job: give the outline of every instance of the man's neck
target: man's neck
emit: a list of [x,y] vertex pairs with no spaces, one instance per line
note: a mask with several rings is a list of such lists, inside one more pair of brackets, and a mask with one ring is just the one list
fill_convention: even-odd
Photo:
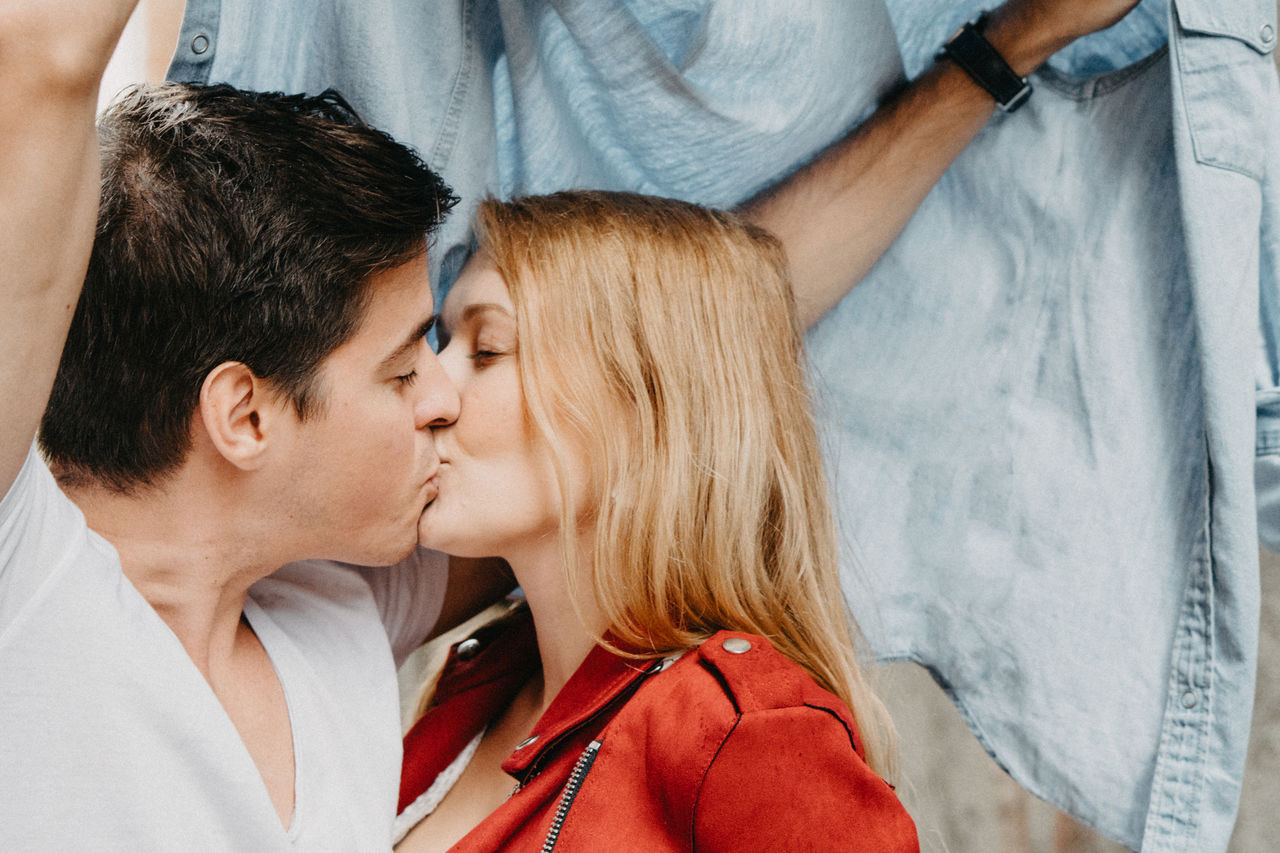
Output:
[[109,542],[118,552],[124,574],[173,631],[197,667],[209,681],[229,661],[234,650],[248,587],[286,561],[257,534],[252,523],[241,524],[244,502],[224,499],[182,481],[171,481],[162,486],[146,488],[134,494],[120,494],[97,486],[75,486],[65,490],[84,514],[89,527]]
[[124,574],[172,630],[226,712],[257,767],[282,826],[289,827],[294,807],[295,773],[291,723],[283,689],[268,652],[242,614],[249,586],[297,556],[272,526],[277,516],[260,510],[270,502],[250,493],[243,480],[235,480],[196,463],[186,465],[161,484],[126,495],[95,486],[63,487],[84,514],[88,525],[117,549]]

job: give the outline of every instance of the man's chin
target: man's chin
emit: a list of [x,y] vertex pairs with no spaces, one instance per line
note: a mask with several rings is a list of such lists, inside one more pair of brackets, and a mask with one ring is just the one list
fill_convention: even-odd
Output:
[[369,562],[364,564],[370,566],[387,566],[397,564],[411,557],[418,548],[418,540],[416,527],[398,533],[393,537],[388,537],[376,553],[370,555],[377,562]]
[[434,520],[430,518],[430,506],[419,519],[417,531],[417,544],[422,547],[457,556],[466,556],[454,550],[457,545],[456,538],[447,536],[441,529],[438,523],[433,523]]

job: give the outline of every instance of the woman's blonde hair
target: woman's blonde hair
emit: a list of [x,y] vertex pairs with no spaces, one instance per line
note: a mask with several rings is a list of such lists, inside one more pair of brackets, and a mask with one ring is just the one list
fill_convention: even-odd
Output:
[[[838,583],[836,531],[813,416],[801,337],[784,252],[775,237],[731,214],[669,199],[619,193],[577,191],[480,204],[476,228],[479,251],[492,260],[508,285],[517,320],[520,371],[530,424],[553,453],[562,499],[561,529],[571,590],[585,564],[592,591],[618,645],[660,654],[694,646],[721,628],[760,634],[853,709],[870,766],[886,774],[891,763],[893,729],[860,664],[854,629]],[[590,467],[588,506],[575,505],[567,460],[584,453]],[[589,564],[578,560],[573,532],[587,516],[594,521],[595,540]]]

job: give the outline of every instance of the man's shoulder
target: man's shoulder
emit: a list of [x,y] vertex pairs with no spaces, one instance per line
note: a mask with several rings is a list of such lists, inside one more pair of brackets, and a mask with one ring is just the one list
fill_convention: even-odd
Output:
[[65,515],[73,517],[79,514],[70,499],[59,488],[47,464],[33,442],[18,473],[0,500],[0,542],[20,532],[23,525],[29,525],[47,519],[55,509],[63,509]]
[[286,564],[253,585],[250,589],[251,595],[261,603],[273,596],[291,595],[326,598],[339,601],[349,597],[359,598],[371,594],[369,585],[355,567],[337,561],[321,559],[306,559]]
[[343,564],[325,560],[307,560],[288,564],[252,586],[245,603],[245,614],[260,636],[267,631],[277,632],[288,640],[288,646],[309,662],[308,667],[337,678],[369,677],[379,682],[387,672],[394,674],[394,666],[386,633],[372,589],[357,570]]
[[79,508],[61,491],[48,467],[33,446],[20,472],[0,502],[0,638],[38,593],[60,588],[60,581],[76,574],[76,583],[85,586],[93,579],[110,578],[119,565],[114,549],[89,529]]
[[289,628],[312,627],[322,633],[353,625],[363,628],[375,628],[377,637],[384,646],[386,642],[372,588],[359,572],[352,567],[335,561],[314,559],[289,563],[252,585],[247,598],[282,625]]

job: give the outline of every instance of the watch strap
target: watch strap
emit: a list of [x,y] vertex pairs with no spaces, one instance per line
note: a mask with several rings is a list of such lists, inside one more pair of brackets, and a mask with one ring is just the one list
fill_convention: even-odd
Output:
[[937,57],[948,58],[965,71],[972,80],[994,97],[1001,111],[1012,112],[1019,108],[1030,96],[1032,88],[1027,79],[1017,75],[1000,54],[981,33],[987,17],[985,13],[974,21],[964,24],[945,44]]

